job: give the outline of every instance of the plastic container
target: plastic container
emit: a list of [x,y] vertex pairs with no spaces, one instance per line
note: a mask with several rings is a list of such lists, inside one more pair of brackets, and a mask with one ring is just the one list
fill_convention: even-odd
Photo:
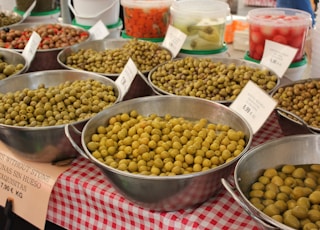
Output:
[[183,58],[187,56],[191,56],[201,58],[212,58],[219,57],[223,58],[230,57],[229,53],[227,52],[228,50],[228,48],[226,44],[224,44],[222,48],[216,50],[200,51],[187,50],[181,49],[177,56],[179,58]]
[[[107,28],[110,33],[107,37],[108,38],[120,38],[122,27],[123,29],[123,23],[121,19],[119,18],[117,23],[110,25],[106,25]],[[82,28],[86,30],[88,30],[93,26],[89,26],[78,24],[76,20],[74,18],[72,21],[72,25],[74,25]]]
[[125,27],[125,31],[126,35],[136,38],[164,38],[170,21],[170,7],[173,1],[174,0],[121,0],[121,4],[123,8],[124,23]]
[[249,56],[257,60],[261,60],[264,50],[266,40],[269,40],[293,47],[299,50],[294,58],[293,62],[301,61],[305,55],[304,49],[306,37],[310,28],[311,28],[312,22],[311,15],[305,11],[288,8],[261,8],[250,10],[247,15],[247,19],[249,24]]
[[[56,1],[57,0],[37,0],[36,3],[35,7],[33,8],[32,12],[46,12],[54,10],[57,8]],[[34,1],[35,0],[16,0],[16,8],[17,10],[25,12],[31,5]]]
[[[295,81],[300,80],[304,78],[304,72],[306,71],[307,65],[307,58],[305,54],[302,59],[300,61],[291,63],[289,67],[285,73],[284,72],[284,77],[292,81]],[[249,52],[246,52],[244,59],[250,61],[258,63],[260,63],[260,60],[258,60],[254,59],[249,56]]]
[[[57,9],[45,12],[31,12],[29,16],[23,21],[26,23],[35,23],[39,22],[44,23],[55,23],[59,21],[60,11],[60,9],[59,8],[55,8]],[[26,12],[21,11],[16,8],[13,10],[20,15],[22,16]]]
[[182,47],[185,50],[216,50],[222,48],[224,44],[224,39],[226,23],[228,22],[227,17],[231,20],[230,13],[229,5],[225,2],[213,0],[183,0],[181,1],[174,1],[170,9],[171,15],[171,25],[185,33],[187,37]]
[[106,25],[111,25],[117,23],[119,18],[120,12],[120,4],[119,0],[68,0],[68,5],[71,11],[74,15],[74,17],[79,24],[86,26],[92,26],[96,24],[100,20]]

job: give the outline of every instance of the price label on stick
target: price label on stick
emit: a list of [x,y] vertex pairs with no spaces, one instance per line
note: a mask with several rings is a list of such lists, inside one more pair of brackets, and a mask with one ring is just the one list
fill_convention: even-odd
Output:
[[122,100],[124,96],[128,91],[134,79],[138,72],[138,70],[135,64],[130,57],[129,59],[123,70],[119,76],[115,81],[120,90],[121,94],[121,98]]
[[170,25],[169,25],[166,35],[162,44],[162,46],[170,50],[174,58],[178,54],[182,46],[186,39],[187,35],[176,28]]
[[230,108],[242,115],[252,128],[253,134],[257,132],[267,119],[276,106],[278,102],[275,100],[257,85],[250,80],[246,85],[241,92],[230,106]]
[[41,38],[39,34],[33,31],[31,36],[28,41],[22,53],[22,54],[26,59],[29,65],[31,63],[33,59],[35,54],[41,41]]
[[296,54],[298,50],[298,49],[269,40],[266,40],[265,45],[263,56],[261,60],[261,64],[268,67],[281,77],[282,77],[290,65]]
[[106,26],[104,24],[100,19],[98,22],[89,29],[90,35],[92,36],[92,40],[100,40],[106,38],[110,33]]

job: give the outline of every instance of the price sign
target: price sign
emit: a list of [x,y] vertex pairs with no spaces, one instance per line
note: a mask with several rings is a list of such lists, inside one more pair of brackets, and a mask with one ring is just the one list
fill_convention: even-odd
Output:
[[262,59],[261,60],[261,64],[270,68],[271,69],[281,77],[282,77],[288,68],[295,56],[298,50],[298,49],[269,40],[266,40],[265,47]]
[[106,38],[110,33],[106,26],[104,24],[100,19],[98,22],[89,29],[89,32],[92,37],[92,40],[100,40]]
[[275,100],[257,85],[250,80],[246,85],[241,92],[230,106],[230,108],[242,115],[249,124],[252,129],[254,135],[256,133],[267,119],[277,104],[277,101]]
[[119,76],[115,81],[121,92],[122,98],[127,93],[134,79],[138,72],[138,70],[135,64],[130,57],[129,59],[120,75]]
[[34,31],[33,31],[31,36],[28,41],[22,53],[22,54],[26,59],[29,65],[31,63],[37,50],[39,45],[41,41],[41,38],[39,34]]
[[173,55],[173,57],[177,57],[176,56],[179,52],[187,36],[186,34],[182,32],[178,29],[170,25],[169,25],[164,41],[163,40],[162,46],[170,50]]

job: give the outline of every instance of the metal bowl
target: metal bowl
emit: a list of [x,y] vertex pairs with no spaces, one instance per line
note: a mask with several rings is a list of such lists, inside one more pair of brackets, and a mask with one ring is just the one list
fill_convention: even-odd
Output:
[[[216,57],[210,58],[212,60],[216,63],[220,62],[227,65],[231,64],[235,64],[237,66],[246,66],[257,69],[263,70],[267,70],[278,78],[277,79],[276,85],[274,88],[280,84],[280,79],[278,75],[272,70],[270,68],[266,67],[261,64],[250,62],[242,59],[230,58]],[[158,70],[157,69],[163,67],[161,66],[166,65],[166,63],[159,65],[150,71],[148,75],[148,80],[151,86],[157,91],[162,94],[167,95],[177,95],[164,90],[159,87],[153,83],[152,78],[151,80],[153,73]],[[225,104],[229,104],[233,101],[231,100],[216,100],[214,101],[220,103]],[[171,62],[177,61],[183,58],[176,58],[178,59],[173,59]],[[270,93],[274,90],[271,90],[267,92]],[[184,57],[184,58],[188,58],[189,57]],[[195,58],[197,57],[192,57]]]
[[[37,71],[50,70],[59,69],[63,69],[61,65],[57,62],[57,56],[62,49],[63,51],[63,48],[52,48],[50,49],[37,49],[36,53],[29,67],[29,72]],[[39,22],[35,23],[22,23],[15,25],[9,26],[8,28],[16,30],[22,31],[26,29],[34,30],[37,27],[44,25],[55,24],[59,24],[70,28],[74,28],[81,31],[87,32],[89,32],[84,29],[83,28],[72,25],[60,23],[44,23]],[[16,51],[22,53],[24,49],[13,49]],[[83,43],[91,39],[90,32],[89,35],[88,39],[80,43],[79,44]]]
[[[170,211],[187,208],[203,202],[214,196],[220,192],[221,185],[220,180],[223,177],[228,177],[232,172],[237,161],[249,147],[252,141],[252,132],[247,122],[240,116],[224,105],[216,103],[212,101],[191,97],[182,97],[164,95],[144,97],[125,101],[113,106],[109,109],[101,112],[96,116],[88,121],[82,131],[81,138],[82,148],[76,145],[70,136],[71,126],[66,126],[66,134],[73,145],[81,154],[99,167],[106,177],[122,195],[131,201],[145,208],[153,210]],[[148,176],[130,173],[118,170],[104,164],[92,156],[86,145],[90,140],[91,135],[96,132],[97,127],[101,125],[106,125],[110,117],[125,112],[129,112],[134,109],[140,114],[145,115],[156,114],[160,116],[164,116],[169,113],[173,116],[183,117],[189,120],[198,120],[205,117],[209,122],[229,125],[234,129],[243,131],[247,142],[245,148],[241,154],[232,160],[213,169],[196,173],[173,176]]]
[[23,64],[24,66],[22,69],[15,73],[11,75],[10,76],[10,77],[27,72],[29,68],[29,64],[26,58],[20,53],[13,50],[6,49],[4,48],[0,48],[0,54],[3,58],[3,62],[4,60],[7,64],[11,64],[15,65],[19,64]]
[[[279,124],[282,130],[285,135],[307,134],[320,134],[320,127],[313,126],[307,123],[307,121],[303,120],[303,118],[297,115],[291,111],[285,108],[283,108],[278,104],[277,108],[276,108]],[[308,83],[312,81],[319,82],[320,80],[320,79],[303,79],[305,80],[300,80],[291,82],[284,84],[279,85],[272,93],[271,95],[274,96],[280,89],[290,87],[290,88],[297,84],[304,84]],[[309,89],[303,89],[305,90],[300,90],[301,95],[310,91]],[[290,101],[291,106],[295,105],[294,104],[294,101]]]
[[319,146],[320,140],[320,135],[304,134],[306,135],[293,135],[270,141],[260,145],[246,152],[237,163],[234,172],[234,181],[236,189],[240,196],[234,193],[233,189],[227,181],[223,179],[223,184],[232,195],[254,220],[261,224],[262,229],[293,229],[288,226],[274,220],[255,207],[249,200],[249,193],[251,186],[257,179],[265,169],[272,168],[278,168],[286,164],[293,165],[320,164],[320,150]]
[[0,26],[0,30],[8,27],[9,26],[14,26],[19,24],[23,21],[23,17],[17,13],[12,11],[6,10],[0,10],[0,13],[3,13],[5,16],[10,17],[16,18],[18,21],[14,23],[13,24]]
[[[13,153],[27,160],[39,162],[53,162],[77,156],[77,153],[72,146],[64,134],[64,125],[49,126],[43,127],[33,127],[13,126],[2,124],[0,124],[0,140],[11,149]],[[0,81],[0,92],[2,93],[13,92],[27,88],[30,89],[36,89],[39,84],[45,84],[46,87],[55,86],[68,81],[72,82],[78,80],[93,79],[101,82],[106,85],[111,85],[115,90],[117,96],[119,101],[119,90],[116,84],[112,80],[97,74],[91,73],[86,73],[82,71],[60,70],[50,70],[46,71],[40,71],[22,74]],[[84,119],[82,121],[71,123],[80,129],[84,126],[88,119]]]
[[[127,40],[129,39],[125,39],[119,38],[121,39],[111,39],[95,40],[89,41],[85,43],[75,45],[64,49],[58,54],[57,59],[58,63],[62,66],[67,69],[76,69],[67,65],[66,64],[67,57],[71,55],[73,53],[83,49],[85,50],[88,49],[92,49],[96,51],[102,51],[120,48],[129,41]],[[98,73],[105,76],[110,77],[114,79],[118,77],[121,73]],[[150,71],[142,71],[143,74],[146,74]],[[161,49],[165,49],[167,48],[161,47]]]

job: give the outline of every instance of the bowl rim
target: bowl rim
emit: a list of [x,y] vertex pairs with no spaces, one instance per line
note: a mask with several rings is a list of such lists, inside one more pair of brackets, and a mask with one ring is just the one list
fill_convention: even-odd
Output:
[[[311,82],[312,81],[316,81],[320,82],[320,78],[310,78],[306,79],[302,79],[294,81],[289,82],[284,84],[281,84],[276,87],[271,94],[272,98],[276,92],[281,88],[285,88],[287,87],[294,86],[295,84]],[[289,117],[287,113],[286,115],[285,112],[291,113],[293,113],[288,110],[281,107],[277,104],[276,108],[281,108],[284,112],[277,110],[277,114],[299,125],[305,125],[295,119]],[[316,127],[308,124],[306,123],[307,128],[320,134],[320,127]],[[293,114],[301,119],[302,119],[300,116]]]
[[[207,59],[209,59],[216,62],[221,62],[225,63],[234,62],[238,64],[236,65],[246,65],[252,67],[261,69],[265,69],[269,71],[274,75],[277,77],[277,82],[273,89],[272,89],[266,93],[270,94],[280,85],[280,81],[281,79],[278,74],[266,66],[261,64],[252,62],[242,59],[227,57],[211,57]],[[181,96],[179,95],[173,94],[161,89],[153,83],[151,79],[152,75],[159,67],[163,66],[168,63],[171,62],[179,61],[179,60],[191,57],[197,59],[204,59],[200,57],[187,56],[185,57],[179,58],[175,58],[159,65],[154,68],[149,72],[147,77],[150,84],[156,91],[164,95],[170,95]],[[235,100],[217,100],[213,102],[216,102],[224,104],[230,104]]]
[[[96,116],[89,120],[85,125],[82,130],[81,137],[81,144],[85,154],[91,162],[92,162],[96,165],[101,169],[105,169],[119,175],[132,178],[146,180],[171,180],[191,178],[200,176],[204,176],[223,169],[228,167],[236,163],[242,156],[242,155],[248,151],[251,145],[253,137],[253,133],[251,128],[248,122],[238,113],[227,106],[216,102],[205,99],[193,97],[184,96],[180,96],[178,100],[185,100],[198,102],[200,101],[211,104],[218,107],[222,108],[236,115],[241,119],[248,129],[249,133],[249,136],[246,141],[246,145],[242,152],[236,157],[230,161],[222,164],[214,168],[203,171],[186,174],[170,176],[159,176],[136,174],[132,173],[113,168],[99,161],[99,160],[92,156],[87,147],[84,139],[84,135],[87,130],[90,126],[92,122],[99,119],[100,116],[105,116],[105,113],[109,112],[106,110],[102,111]],[[156,96],[149,96],[127,100],[113,106],[113,109],[119,106],[124,106],[133,102],[139,101],[148,103],[152,103],[152,100],[156,100],[160,98],[164,99],[169,98],[178,98],[177,96],[167,95],[158,95]]]
[[[59,129],[63,128],[67,125],[75,125],[80,124],[84,122],[86,122],[96,115],[95,113],[93,116],[77,121],[65,124],[49,126],[30,127],[28,126],[14,126],[12,125],[0,124],[0,127],[4,127],[16,130],[33,131],[35,132],[39,130],[48,130]],[[58,70],[58,72],[69,73],[89,74],[88,75],[88,80],[90,76],[96,77],[94,78],[97,79],[103,79],[108,82],[112,84],[113,87],[116,87],[116,92],[117,90],[118,94],[116,101],[112,104],[109,106],[112,106],[120,102],[121,98],[121,94],[120,90],[118,86],[115,82],[110,79],[98,74],[94,73],[85,73],[84,71],[76,70]],[[23,78],[27,76],[35,74],[39,77],[53,77],[48,75],[51,73],[57,73],[57,70],[42,70],[44,71],[31,72],[15,75],[6,79],[0,80],[0,84],[5,84],[5,81],[11,81],[11,79]]]
[[[89,40],[72,46],[66,47],[59,52],[57,56],[57,62],[63,67],[67,69],[74,70],[78,70],[76,69],[66,65],[62,59],[62,56],[66,55],[66,53],[70,51],[72,52],[76,52],[83,48],[85,45],[85,49],[92,44],[98,44],[103,43],[101,44],[111,45],[115,43],[120,43],[120,46],[116,46],[111,48],[106,48],[102,50],[94,50],[97,51],[101,51],[110,50],[118,48],[120,48],[131,40],[133,40],[134,39],[114,38],[109,38],[111,39],[93,40]],[[102,73],[84,70],[82,70],[82,71],[95,73],[115,79],[122,73]],[[164,50],[166,50],[170,53],[171,57],[171,61],[173,59],[173,55],[171,51],[167,48],[159,44],[159,47]],[[141,42],[151,42],[142,39],[136,39]],[[146,71],[142,71],[143,74],[147,74],[153,69]]]

